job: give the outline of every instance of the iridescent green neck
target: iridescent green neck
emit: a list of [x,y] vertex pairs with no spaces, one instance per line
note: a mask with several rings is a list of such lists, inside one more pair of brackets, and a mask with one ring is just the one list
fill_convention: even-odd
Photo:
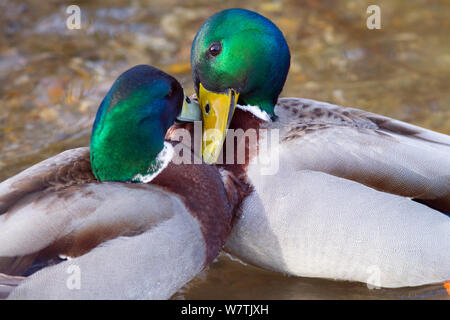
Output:
[[173,123],[181,108],[183,97],[181,86],[171,77],[154,68],[146,66],[137,66],[121,75],[116,81],[99,107],[91,136],[91,162],[94,175],[100,181],[139,181],[139,177],[150,175],[159,170],[161,164],[157,160],[158,154],[163,150],[165,133]]
[[[238,104],[249,105],[258,106],[270,115],[274,116],[274,107],[285,83],[290,64],[290,52],[286,41],[282,33],[270,20],[255,12],[242,9],[228,9],[215,14],[206,21],[197,34],[192,45],[191,62],[194,81],[197,89],[200,82],[208,90],[216,92],[225,92],[229,87],[240,93]],[[207,53],[212,43],[219,43],[221,47],[221,52],[213,57]]]

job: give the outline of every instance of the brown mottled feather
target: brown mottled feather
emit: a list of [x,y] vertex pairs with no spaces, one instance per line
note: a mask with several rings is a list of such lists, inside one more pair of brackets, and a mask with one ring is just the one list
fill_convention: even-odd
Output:
[[[147,223],[142,225],[138,225],[132,221],[128,223],[124,222],[116,223],[109,223],[78,229],[56,240],[54,243],[38,252],[35,261],[49,261],[60,255],[72,257],[72,258],[80,256],[88,252],[102,243],[115,238],[124,236],[125,237],[135,236],[141,234],[157,224],[162,222],[165,220],[155,221],[155,224]],[[169,215],[165,218],[168,219]]]
[[[300,159],[297,170],[316,170],[358,182],[378,190],[416,199],[420,202],[445,213],[450,213],[450,137],[399,121],[361,110],[339,106],[307,99],[295,98],[280,98],[275,108],[278,119],[271,123],[257,122],[252,114],[237,109],[229,128],[251,128],[255,129],[268,127],[280,129],[280,139],[282,144],[296,144],[289,147],[294,157]],[[425,151],[419,152],[422,147],[434,150],[441,155],[446,152],[449,156],[438,165],[442,167],[438,176],[429,177],[426,172],[437,169],[430,165],[432,155]],[[393,156],[391,161],[389,152],[403,152],[404,159],[400,162]],[[224,167],[241,177],[242,173],[233,166],[228,165]],[[422,163],[423,157],[429,157],[427,164]],[[336,156],[340,157],[340,162],[333,160]],[[416,173],[418,166],[422,171]],[[246,166],[240,166],[245,171]]]
[[4,194],[0,194],[0,215],[8,211],[9,208],[17,203],[17,201],[33,193],[48,191],[55,191],[62,190],[70,186],[83,184],[97,182],[92,173],[89,156],[89,148],[79,148],[73,157],[69,157],[61,162],[49,163],[48,167],[40,168],[41,170],[34,172],[32,167],[22,173],[18,176],[14,177],[10,183],[10,191]]
[[5,273],[9,275],[20,275],[24,274],[33,263],[36,259],[38,253],[33,253],[28,255],[11,257],[0,257],[0,273]]

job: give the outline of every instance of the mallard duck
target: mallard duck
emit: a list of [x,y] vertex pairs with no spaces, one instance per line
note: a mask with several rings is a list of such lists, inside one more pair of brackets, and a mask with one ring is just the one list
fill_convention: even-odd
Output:
[[[290,51],[282,32],[268,19],[257,13],[241,9],[230,9],[213,14],[201,27],[192,44],[191,58],[192,74],[203,118],[202,158],[209,163],[219,163],[223,142],[230,129],[255,129],[259,133],[254,142],[241,136],[235,146],[228,138],[222,154],[234,158],[234,163],[219,164],[250,185],[252,192],[241,204],[242,214],[225,246],[228,251],[246,262],[292,275],[364,282],[383,287],[418,286],[450,279],[450,220],[447,215],[450,211],[450,136],[365,111],[302,98],[279,98],[289,70]],[[246,146],[245,161],[239,164],[233,155],[240,146]],[[278,170],[265,174],[263,168],[267,158],[279,165]],[[280,137],[267,148],[269,137],[262,128]]]
[[[117,79],[99,107],[93,127],[90,147],[68,150],[35,165],[0,184],[0,273],[0,287],[3,294],[16,299],[166,299],[212,261],[221,249],[230,230],[237,194],[229,175],[221,174],[217,168],[203,164],[175,164],[171,161],[176,144],[164,140],[166,132],[176,119],[195,120],[196,115],[195,106],[186,103],[181,85],[172,77],[153,67],[140,65],[125,72]],[[27,275],[26,278],[10,277],[14,275]],[[210,193],[206,198],[205,189]]]

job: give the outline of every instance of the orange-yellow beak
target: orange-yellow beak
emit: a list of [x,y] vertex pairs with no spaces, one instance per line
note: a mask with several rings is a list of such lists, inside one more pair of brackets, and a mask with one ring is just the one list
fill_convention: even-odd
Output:
[[227,130],[231,121],[235,109],[239,94],[232,89],[227,89],[227,91],[223,93],[216,93],[205,89],[201,83],[199,85],[199,95],[198,99],[203,117],[203,128],[202,151],[203,161],[209,164],[214,164],[217,160],[220,154],[226,135]]

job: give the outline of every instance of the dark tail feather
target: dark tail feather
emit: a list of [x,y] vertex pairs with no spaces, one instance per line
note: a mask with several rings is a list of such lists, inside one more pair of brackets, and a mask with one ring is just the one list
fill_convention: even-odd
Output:
[[414,198],[413,200],[417,202],[425,205],[431,208],[441,212],[449,216],[450,216],[450,195],[447,196],[439,199],[418,199]]

